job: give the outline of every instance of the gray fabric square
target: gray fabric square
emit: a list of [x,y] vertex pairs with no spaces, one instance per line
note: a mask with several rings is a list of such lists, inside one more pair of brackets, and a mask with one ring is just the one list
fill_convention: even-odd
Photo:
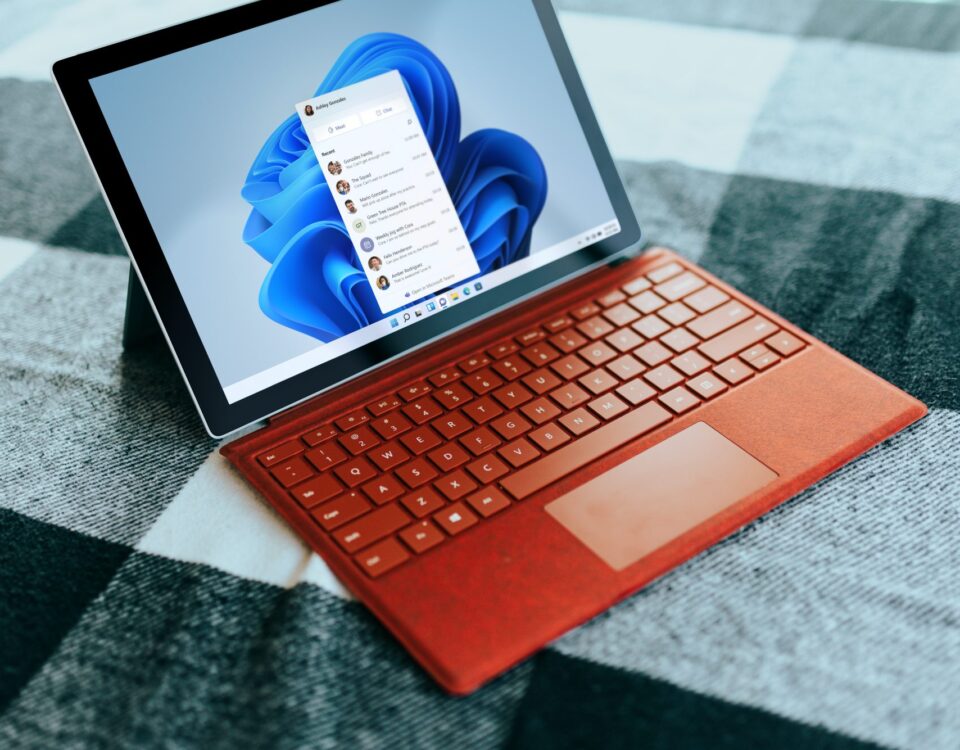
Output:
[[960,202],[960,182],[956,165],[960,162],[960,109],[957,105],[957,93],[960,89],[960,56],[834,41],[809,39],[800,44],[766,99],[742,153],[736,172],[838,187],[875,189]]
[[0,721],[0,743],[7,747],[350,748],[409,747],[413,748],[498,747],[505,738],[528,680],[529,666],[517,669],[466,699],[451,699],[441,692],[364,609],[306,584],[287,590],[235,578],[209,569],[135,553]]
[[0,464],[1,504],[26,515],[108,540],[132,544],[139,538],[216,445],[205,433],[167,349],[156,348],[123,355],[120,342],[128,264],[124,259],[44,248],[0,283],[0,452],[5,458]]

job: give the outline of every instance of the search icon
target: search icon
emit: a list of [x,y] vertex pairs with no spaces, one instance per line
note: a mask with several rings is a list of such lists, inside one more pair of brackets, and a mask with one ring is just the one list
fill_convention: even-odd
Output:
[[408,322],[411,318],[411,314],[407,312],[403,314],[403,320],[404,322]]

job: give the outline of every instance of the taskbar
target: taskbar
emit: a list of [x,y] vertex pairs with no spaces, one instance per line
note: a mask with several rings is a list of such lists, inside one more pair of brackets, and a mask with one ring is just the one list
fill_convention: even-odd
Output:
[[224,387],[224,392],[228,403],[234,403],[382,337],[397,329],[408,326],[509,281],[591,244],[620,232],[620,222],[612,220],[475,279],[455,285],[446,291],[399,310],[372,324],[328,343],[322,344],[300,355]]

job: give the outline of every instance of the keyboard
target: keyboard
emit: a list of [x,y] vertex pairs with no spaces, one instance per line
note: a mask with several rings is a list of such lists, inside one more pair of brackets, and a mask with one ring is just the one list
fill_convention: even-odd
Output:
[[806,347],[806,342],[673,260],[525,331],[441,368],[354,411],[314,427],[259,454],[256,460],[366,574],[375,579],[418,559],[491,518],[508,514],[511,507],[604,455],[739,386]]

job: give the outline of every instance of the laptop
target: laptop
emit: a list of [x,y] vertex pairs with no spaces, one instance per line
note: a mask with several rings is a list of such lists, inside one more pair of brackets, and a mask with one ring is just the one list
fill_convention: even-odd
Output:
[[549,0],[340,0],[255,3],[59,61],[52,71],[130,255],[132,270],[127,335],[134,338],[137,319],[155,316],[208,432],[224,441],[221,453],[446,691],[466,695],[560,636],[702,551],[926,414],[920,403],[669,248],[645,245]]

